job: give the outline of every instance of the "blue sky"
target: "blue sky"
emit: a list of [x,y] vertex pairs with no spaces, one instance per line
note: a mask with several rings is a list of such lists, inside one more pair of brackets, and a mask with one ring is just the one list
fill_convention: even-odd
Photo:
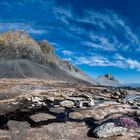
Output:
[[118,78],[121,82],[129,83],[128,82],[140,82],[140,19],[139,15],[140,11],[140,0],[72,0],[0,0],[0,32],[4,32],[8,30],[13,30],[17,29],[24,30],[37,40],[47,39],[55,48],[58,55],[76,65],[89,74],[94,77],[107,73],[111,73]]

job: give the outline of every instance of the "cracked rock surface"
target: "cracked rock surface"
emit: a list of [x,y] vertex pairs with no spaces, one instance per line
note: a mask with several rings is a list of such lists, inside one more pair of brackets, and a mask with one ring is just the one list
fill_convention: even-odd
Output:
[[[0,79],[0,140],[67,140],[94,140],[98,139],[107,140],[135,140],[139,139],[140,135],[140,115],[138,108],[134,108],[133,105],[128,101],[133,100],[132,96],[140,97],[140,89],[129,89],[108,87],[98,86],[93,86],[86,84],[71,83],[52,80],[48,81],[44,80],[32,79],[6,79],[2,78],[4,79]],[[114,98],[115,95],[118,98]]]

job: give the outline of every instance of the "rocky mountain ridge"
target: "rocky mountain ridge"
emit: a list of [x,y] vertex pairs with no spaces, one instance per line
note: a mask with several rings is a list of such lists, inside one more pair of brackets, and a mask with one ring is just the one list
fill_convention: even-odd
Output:
[[0,34],[0,67],[0,77],[36,77],[45,78],[50,80],[52,79],[61,80],[80,81],[84,81],[89,82],[94,84],[98,84],[94,80],[84,73],[78,68],[72,65],[68,62],[63,60],[57,56],[55,54],[54,48],[46,41],[45,40],[38,42],[32,39],[29,35],[22,31],[11,31],[4,33]]
[[23,78],[27,77],[36,78],[41,78],[51,80],[53,79],[58,80],[76,82],[87,82],[95,85],[116,86],[120,86],[120,85],[119,81],[114,78],[111,74],[102,75],[97,78],[96,79],[92,78],[83,72],[77,67],[71,64],[67,61],[60,58],[55,54],[55,51],[53,47],[48,41],[44,40],[38,42],[31,38],[26,32],[22,31],[11,31],[4,33],[0,34],[0,78]]

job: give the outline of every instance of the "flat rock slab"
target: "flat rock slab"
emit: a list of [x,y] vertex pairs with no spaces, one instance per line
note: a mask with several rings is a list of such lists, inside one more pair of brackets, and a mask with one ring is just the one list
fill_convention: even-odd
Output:
[[[30,129],[30,131],[28,131],[29,135],[28,134],[28,139],[31,139],[32,137],[36,138],[33,140],[89,140],[94,138],[88,138],[85,132],[88,132],[88,130],[86,126],[82,124],[79,124],[67,122],[68,123],[56,123],[50,124],[46,126],[44,126],[38,129]],[[38,138],[40,139],[37,139]]]
[[69,116],[72,119],[82,119],[86,118],[91,117],[95,120],[98,121],[103,120],[107,117],[113,116],[114,118],[116,114],[116,117],[119,113],[120,115],[123,114],[133,113],[137,110],[131,108],[129,105],[117,103],[108,101],[107,103],[107,101],[102,103],[101,103],[94,107],[85,109],[78,110],[70,113]]
[[56,117],[52,115],[45,113],[37,113],[39,114],[31,115],[30,117],[32,120],[36,122],[45,121],[52,119],[56,119]]

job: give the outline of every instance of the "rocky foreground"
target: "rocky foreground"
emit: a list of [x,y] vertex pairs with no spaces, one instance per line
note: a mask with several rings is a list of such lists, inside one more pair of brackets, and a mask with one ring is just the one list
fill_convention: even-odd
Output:
[[[29,35],[22,31],[8,31],[10,32],[0,34],[0,139],[3,140],[93,140],[97,139],[110,140],[120,140],[118,139],[128,140],[139,139],[140,135],[140,110],[139,112],[140,104],[140,89],[124,88],[116,88],[122,85],[110,74],[104,75],[94,79],[90,77],[78,68],[68,62],[63,60],[57,56],[55,54],[53,47],[48,42],[43,40],[38,42],[31,38]],[[99,86],[101,85],[104,85],[112,87]]]
[[132,140],[139,139],[140,135],[140,113],[139,109],[140,103],[140,90],[136,89],[126,88],[127,89],[109,87],[93,86],[86,84],[71,83],[59,81],[51,80],[50,81],[33,79],[4,79],[4,78],[0,80],[0,139],[3,140],[70,140],[94,140],[98,139],[107,140]]

